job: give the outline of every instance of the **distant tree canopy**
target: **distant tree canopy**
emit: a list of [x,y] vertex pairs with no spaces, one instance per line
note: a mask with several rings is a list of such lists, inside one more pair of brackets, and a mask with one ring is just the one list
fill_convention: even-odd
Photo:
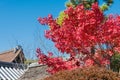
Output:
[[[91,7],[92,3],[98,2],[99,4],[99,0],[71,0],[67,2],[66,5],[67,6],[73,5],[75,7],[80,4],[83,4],[86,9],[89,9]],[[108,10],[109,6],[113,3],[113,0],[103,0],[103,4],[100,6],[101,10],[106,11],[104,10]]]

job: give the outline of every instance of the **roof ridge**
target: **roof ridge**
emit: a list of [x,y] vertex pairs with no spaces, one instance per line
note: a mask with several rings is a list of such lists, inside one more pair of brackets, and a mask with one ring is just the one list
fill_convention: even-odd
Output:
[[14,58],[16,58],[19,54],[21,52],[21,48],[20,50],[19,48],[14,57],[12,60],[12,62]]

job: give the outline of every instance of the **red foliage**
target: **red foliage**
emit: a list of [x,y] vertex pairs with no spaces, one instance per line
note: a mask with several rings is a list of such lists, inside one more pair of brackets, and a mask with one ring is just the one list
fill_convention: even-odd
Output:
[[[52,67],[51,72],[53,68],[53,73],[62,69],[69,69],[69,67],[71,66],[65,65],[69,63],[65,63],[70,61],[71,62],[70,63],[74,60],[77,65],[73,67],[73,62],[71,65],[72,69],[75,67],[80,67],[81,65],[81,61],[85,62],[84,63],[84,65],[88,66],[96,64],[100,65],[105,65],[110,63],[110,61],[109,61],[114,52],[120,52],[120,16],[114,16],[110,15],[106,18],[103,13],[99,8],[98,4],[96,3],[95,2],[89,10],[85,9],[83,5],[78,5],[77,7],[73,8],[74,7],[69,7],[64,11],[67,16],[64,20],[62,24],[63,25],[59,25],[56,20],[57,19],[53,19],[52,15],[48,15],[48,17],[46,18],[39,18],[38,20],[41,24],[50,26],[50,30],[47,30],[45,33],[46,38],[50,39],[51,40],[55,43],[55,47],[60,51],[63,53],[66,52],[64,53],[70,54],[70,58],[73,58],[68,61],[64,61],[62,58],[54,57],[50,57],[43,54],[40,53],[42,52],[36,52],[40,54],[38,56],[40,60],[40,62]],[[83,57],[76,58],[76,54],[77,55],[82,53]],[[102,49],[102,47],[104,43],[107,47],[107,49]],[[58,67],[60,68],[55,68]]]
[[52,74],[53,74],[59,71],[64,70],[70,70],[74,69],[78,67],[78,65],[76,65],[77,60],[76,62],[76,60],[64,61],[62,57],[53,57],[50,55],[48,54],[53,54],[51,53],[47,54],[49,55],[47,56],[40,51],[40,49],[37,49],[37,51],[40,65],[42,63],[43,64],[47,64],[48,66],[48,67],[47,71],[51,73]]

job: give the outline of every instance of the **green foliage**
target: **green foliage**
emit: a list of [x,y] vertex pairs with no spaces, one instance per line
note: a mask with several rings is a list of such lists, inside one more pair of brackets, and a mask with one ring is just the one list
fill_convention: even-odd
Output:
[[98,1],[96,0],[70,0],[71,3],[75,6],[80,5],[78,4],[83,4],[86,8],[90,8],[92,4],[93,3]]
[[76,0],[70,0],[70,1],[74,6],[78,6],[77,5],[75,1]]
[[109,6],[108,5],[104,3],[101,7],[100,5],[101,10],[103,11],[108,10]]
[[104,0],[104,3],[105,1],[107,5],[110,6],[112,3],[113,5],[113,0]]
[[[97,2],[99,3],[99,0],[69,0],[71,1],[67,3],[66,6],[70,5],[69,6],[72,4],[72,6],[76,7],[77,5],[82,4],[84,5],[86,9],[92,8],[91,7],[92,3]],[[100,7],[102,11],[104,11],[108,10],[111,4],[113,4],[113,0],[103,0],[103,3]]]
[[113,57],[112,55],[111,62],[111,68],[114,72],[115,71],[119,72],[120,70],[120,54],[118,53],[116,53]]
[[104,0],[105,4],[104,2],[100,7],[102,11],[104,11],[108,10],[111,4],[113,4],[113,0]]
[[65,6],[67,7],[71,7],[69,6],[75,7],[71,2],[66,2]]
[[120,75],[117,73],[110,70],[104,69],[106,68],[101,68],[96,66],[92,66],[92,67],[81,68],[70,71],[65,70],[67,71],[62,71],[55,74],[51,76],[44,79],[45,80],[120,80]]
[[61,26],[64,20],[67,16],[63,11],[61,12],[60,13],[58,17],[57,22],[60,26]]

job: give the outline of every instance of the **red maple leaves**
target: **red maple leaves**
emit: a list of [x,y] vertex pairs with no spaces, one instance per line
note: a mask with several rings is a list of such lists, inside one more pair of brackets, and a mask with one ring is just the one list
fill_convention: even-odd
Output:
[[[84,63],[82,64],[87,66],[97,64],[101,65],[105,65],[110,63],[110,61],[109,61],[112,55],[116,52],[120,52],[120,16],[114,16],[110,15],[107,17],[105,17],[103,13],[99,8],[98,4],[96,3],[94,3],[91,8],[92,9],[85,9],[83,5],[78,5],[78,6],[74,8],[72,7],[68,7],[64,12],[67,16],[64,20],[62,24],[63,25],[59,25],[56,20],[57,19],[53,19],[52,15],[50,15],[46,18],[39,18],[38,20],[41,24],[50,26],[50,30],[47,30],[45,33],[46,38],[50,39],[51,40],[55,43],[55,46],[60,52],[70,54],[70,58],[73,58],[66,61],[65,62],[62,58],[56,57],[52,57],[44,55],[37,51],[39,59],[40,62],[46,64],[51,67],[53,67],[49,70],[54,72],[50,72],[52,73],[56,72],[60,70],[67,69],[73,69],[79,67],[81,67],[81,61]],[[83,60],[82,57],[76,58],[76,57],[78,54],[84,56]],[[106,49],[103,47],[107,47]],[[69,66],[67,65],[70,64]]]

